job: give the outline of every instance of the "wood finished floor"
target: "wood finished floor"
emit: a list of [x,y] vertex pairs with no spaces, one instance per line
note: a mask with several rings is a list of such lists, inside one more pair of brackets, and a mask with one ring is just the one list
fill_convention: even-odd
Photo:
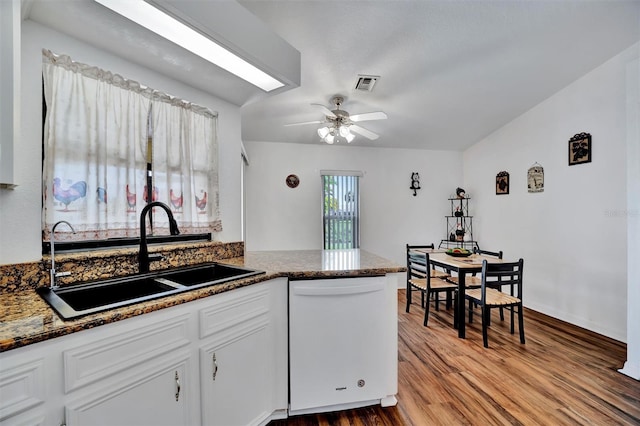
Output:
[[507,321],[501,322],[495,312],[489,332],[489,349],[483,348],[479,316],[474,316],[474,323],[467,326],[467,340],[458,339],[452,325],[452,310],[431,311],[428,328],[422,326],[423,311],[415,301],[408,315],[404,310],[405,291],[399,291],[398,298],[398,361],[398,406],[386,408],[376,406],[325,414],[298,416],[271,422],[268,426],[364,425],[640,425],[640,382],[618,373],[626,358],[626,346],[621,343],[530,310],[525,310],[525,345],[521,345],[516,334],[510,335]]

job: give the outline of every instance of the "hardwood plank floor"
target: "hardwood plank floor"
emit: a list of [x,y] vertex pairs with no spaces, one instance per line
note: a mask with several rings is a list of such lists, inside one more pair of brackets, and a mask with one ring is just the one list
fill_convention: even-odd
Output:
[[399,378],[397,406],[385,408],[375,406],[332,413],[298,416],[270,422],[269,426],[385,425],[640,425],[640,382],[618,373],[626,358],[626,345],[605,337],[530,310],[525,310],[525,346],[519,343],[518,335],[509,333],[508,317],[502,323],[495,312],[489,332],[489,349],[483,348],[479,314],[474,316],[474,322],[467,326],[467,339],[458,339],[452,325],[452,310],[431,310],[428,327],[422,327],[423,309],[414,303],[409,314],[404,312],[405,293],[402,289],[398,295]]

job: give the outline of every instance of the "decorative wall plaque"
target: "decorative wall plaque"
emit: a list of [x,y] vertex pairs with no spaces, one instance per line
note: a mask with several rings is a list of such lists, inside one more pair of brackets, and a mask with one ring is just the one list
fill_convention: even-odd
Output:
[[532,193],[544,191],[544,170],[542,166],[536,162],[528,170],[527,178],[528,186],[528,192]]
[[496,194],[499,195],[509,194],[509,173],[505,171],[500,171],[496,176]]
[[592,157],[591,150],[591,135],[588,133],[580,133],[573,136],[568,143],[568,165],[573,165],[591,162]]

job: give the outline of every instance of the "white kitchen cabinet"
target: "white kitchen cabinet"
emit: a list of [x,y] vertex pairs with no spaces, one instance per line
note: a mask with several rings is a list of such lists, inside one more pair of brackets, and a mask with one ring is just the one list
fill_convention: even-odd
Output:
[[[15,426],[58,425],[64,422],[61,410],[56,410],[62,405],[51,396],[61,388],[62,376],[62,364],[60,360],[59,342],[56,339],[6,352],[0,354],[0,426]],[[32,326],[38,326],[35,322]]]
[[202,343],[200,349],[201,394],[202,420],[205,425],[235,426],[265,424],[280,413],[286,414],[287,398],[286,367],[287,363],[286,346],[286,279],[271,282],[268,286],[254,286],[226,294],[200,312],[200,335]]
[[189,374],[190,352],[180,351],[175,354],[126,372],[117,383],[111,383],[98,391],[87,395],[82,392],[82,396],[75,401],[67,403],[65,409],[66,424],[69,426],[80,425],[84,426],[143,425],[157,426],[162,425],[172,426],[193,424],[188,402],[191,397],[185,382],[191,379]]
[[268,341],[266,324],[260,324],[256,322],[252,328],[242,331],[240,335],[221,340],[201,349],[202,395],[202,404],[203,424],[214,426],[249,425],[258,424],[271,414],[269,402],[269,388],[268,377],[269,373],[268,356],[263,356],[262,349],[267,347]]
[[[288,402],[287,349],[287,278],[278,278],[191,302],[5,352],[0,353],[0,425],[66,425],[70,426],[107,425],[251,425],[266,424],[271,419],[285,417]],[[218,370],[214,381],[214,353]]]
[[44,378],[44,371],[45,359],[39,356],[32,360],[20,360],[21,356],[3,360],[1,365],[0,376],[0,425],[31,425],[44,424],[45,385]]
[[191,314],[185,310],[186,306],[160,311],[93,330],[78,346],[63,350],[65,402],[65,417],[67,426],[120,425],[191,425],[193,408],[189,401],[193,398],[194,377],[190,347],[189,330]]
[[12,188],[16,187],[14,164],[14,150],[20,140],[21,76],[20,70],[21,58],[20,50],[21,42],[21,0],[2,0],[0,4],[0,188]]

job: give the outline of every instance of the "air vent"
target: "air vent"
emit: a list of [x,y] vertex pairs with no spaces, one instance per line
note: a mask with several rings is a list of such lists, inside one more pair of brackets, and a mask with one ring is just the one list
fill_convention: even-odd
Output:
[[375,84],[380,77],[381,76],[363,75],[358,75],[358,79],[355,88],[356,90],[367,91],[372,91]]

